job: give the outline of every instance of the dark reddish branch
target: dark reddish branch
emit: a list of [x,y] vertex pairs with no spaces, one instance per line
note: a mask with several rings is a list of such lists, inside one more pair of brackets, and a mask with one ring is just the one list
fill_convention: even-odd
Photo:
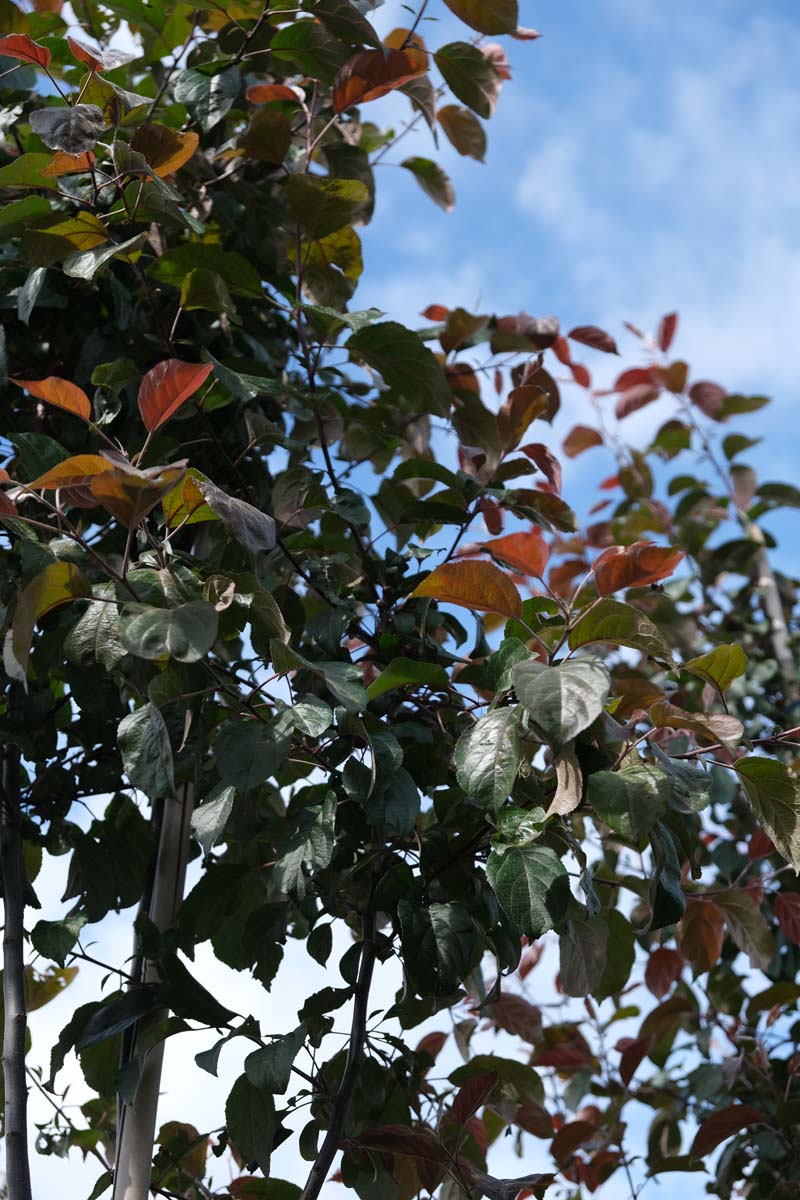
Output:
[[17,746],[7,745],[3,753],[2,768],[2,847],[0,851],[4,904],[3,971],[4,1017],[3,1042],[3,1066],[5,1089],[5,1133],[6,1181],[8,1200],[32,1200],[28,1146],[27,1107],[27,1083],[25,1065],[26,1019],[24,963],[24,917],[26,880],[20,824],[19,787],[20,752]]
[[346,1122],[363,1057],[366,1035],[369,1000],[375,962],[375,915],[370,901],[364,920],[363,938],[358,976],[355,987],[350,1039],[345,1069],[334,1101],[330,1125],[316,1159],[312,1166],[299,1200],[317,1200],[325,1183],[342,1141]]

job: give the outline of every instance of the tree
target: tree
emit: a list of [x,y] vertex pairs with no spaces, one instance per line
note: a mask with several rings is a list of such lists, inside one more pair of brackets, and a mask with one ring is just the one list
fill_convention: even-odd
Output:
[[[47,1090],[56,1115],[37,1141],[45,1151],[91,1153],[103,1167],[92,1195],[318,1197],[331,1172],[360,1196],[513,1197],[596,1187],[621,1171],[637,1195],[645,1172],[698,1171],[715,1148],[716,1195],[793,1196],[800,1190],[797,979],[800,919],[794,582],[773,570],[764,516],[800,499],[792,484],[759,481],[740,458],[754,442],[728,425],[767,402],[697,379],[669,355],[678,320],[670,315],[610,389],[597,389],[576,348],[616,355],[614,339],[592,325],[561,334],[556,319],[427,308],[419,332],[351,306],[363,264],[358,229],[372,214],[375,171],[404,137],[372,123],[369,104],[392,89],[407,94],[412,117],[478,160],[508,66],[494,35],[532,40],[511,0],[445,0],[464,33],[432,50],[427,1],[381,44],[364,3],[345,0],[186,5],[84,2],[76,11],[100,47],[127,21],[136,45],[130,55],[65,38],[59,3],[5,8],[2,197],[6,462],[0,499],[5,636],[3,803],[5,1141],[9,1200],[30,1197],[25,1100],[29,1085]],[[294,1032],[279,1036],[208,989],[190,965],[198,944],[271,989],[290,937],[327,964],[336,928],[352,938],[327,987],[301,1000]],[[26,1062],[25,1011],[64,989],[87,956],[81,939],[111,911],[135,910],[136,956],[113,967],[124,985],[74,1012],[53,1050],[48,1080]],[[211,1132],[172,1120],[154,1137],[163,1044],[198,1027],[210,1033],[197,1061],[213,1081],[221,1045],[235,1040],[244,1067]],[[569,431],[558,454],[571,458],[605,445],[618,464],[586,529],[562,496],[562,464],[549,443],[564,377],[585,390],[598,419]],[[492,1146],[504,1133],[546,1141],[550,1168],[507,1179],[491,1175]],[[67,918],[37,914],[36,875],[44,855],[70,855]],[[558,943],[561,1004],[545,1012],[526,992],[547,938]],[[96,1097],[74,1121],[58,1102],[59,1071],[73,1050]],[[666,395],[675,411],[642,449],[626,445],[624,419]],[[408,156],[399,162],[443,208],[453,206],[452,185],[434,160]],[[377,1023],[370,997],[376,963],[401,962],[404,986]],[[307,1179],[272,1179],[269,1156],[287,1136],[298,1136]],[[450,1035],[419,1026],[442,1012],[464,1061],[439,1078],[431,1070]],[[650,1112],[647,1147],[625,1138],[630,1110]],[[229,1153],[240,1168],[233,1184],[215,1181],[214,1162]],[[183,898],[187,859],[201,856],[200,879]],[[516,1038],[514,1051],[498,1053],[493,1036]],[[345,1042],[328,1036],[345,1015]],[[75,815],[92,801],[89,828]]]

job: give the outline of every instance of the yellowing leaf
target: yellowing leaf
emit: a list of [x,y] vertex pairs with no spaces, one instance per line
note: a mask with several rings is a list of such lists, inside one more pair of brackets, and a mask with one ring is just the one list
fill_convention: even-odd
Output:
[[443,603],[449,603],[465,607],[473,611],[495,612],[510,618],[516,618],[522,616],[522,601],[509,577],[492,564],[474,561],[461,562],[447,563],[435,569],[411,594],[415,597],[429,597]]
[[60,177],[64,175],[87,172],[95,160],[95,156],[90,150],[79,154],[71,154],[64,152],[57,152],[52,158],[50,162],[42,171],[42,176],[47,178]]
[[91,587],[74,563],[57,562],[49,565],[29,582],[20,595],[16,607],[11,627],[7,632],[4,647],[4,667],[9,676],[23,683],[27,691],[27,669],[34,628],[37,621],[53,609],[73,599],[91,597]]
[[52,376],[41,380],[29,380],[13,379],[16,385],[28,391],[30,395],[70,412],[88,422],[91,416],[91,404],[87,395],[81,388],[66,380]]
[[143,125],[138,128],[131,141],[131,149],[142,154],[155,174],[160,177],[171,174],[188,162],[195,153],[199,143],[199,135],[192,131],[182,133],[157,123]]
[[113,465],[109,460],[98,455],[87,454],[74,456],[62,461],[27,485],[29,488],[39,490],[68,488],[85,483],[88,479],[113,469]]
[[194,524],[218,519],[212,508],[208,505],[198,485],[198,480],[205,481],[203,475],[191,468],[182,480],[164,498],[162,503],[165,521],[168,527],[173,528],[183,524]]
[[709,714],[688,712],[663,700],[650,707],[650,716],[654,726],[689,730],[708,742],[736,742],[741,738],[743,731],[742,723],[735,717],[725,714]]
[[745,654],[740,644],[735,643],[716,647],[707,653],[683,663],[683,668],[715,686],[721,691],[726,690],[735,679],[744,673],[747,663]]
[[138,395],[138,405],[145,427],[152,432],[168,420],[197,390],[207,378],[213,369],[212,364],[196,364],[184,362],[174,357],[155,365],[143,378]]
[[90,485],[92,494],[96,500],[126,526],[131,527],[139,524],[144,518],[182,478],[185,472],[186,461],[168,466],[158,466],[144,470],[139,470],[121,460],[114,460],[113,469],[93,478]]

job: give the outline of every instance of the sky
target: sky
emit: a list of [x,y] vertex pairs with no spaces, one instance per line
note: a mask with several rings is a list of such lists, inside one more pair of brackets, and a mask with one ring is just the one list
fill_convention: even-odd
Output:
[[[764,0],[756,6],[743,0],[593,0],[521,0],[521,22],[543,33],[536,43],[507,42],[515,78],[504,89],[489,131],[487,164],[461,158],[443,141],[437,156],[453,178],[458,201],[452,214],[437,209],[406,172],[382,167],[375,220],[363,233],[366,267],[356,306],[375,306],[413,327],[422,308],[433,302],[480,311],[557,313],[565,326],[598,323],[618,337],[623,353],[635,356],[636,346],[623,329],[625,319],[651,330],[663,313],[678,310],[681,322],[674,353],[692,363],[696,377],[716,379],[732,391],[767,393],[773,405],[741,423],[742,430],[766,438],[750,457],[762,478],[795,480],[800,459],[800,420],[796,417],[797,330],[800,325],[800,94],[796,84],[800,47],[800,12],[793,0]],[[250,1004],[268,1030],[289,1029],[307,991],[339,980],[333,968],[327,975],[298,947],[290,950],[275,993],[267,997],[246,978],[198,954],[197,973],[206,985],[244,1011]],[[211,1042],[204,1035],[188,1035],[168,1044],[161,1120],[179,1116],[205,1128],[221,1124],[218,1101],[223,1087],[195,1068],[192,1056]],[[68,993],[32,1016],[33,1061],[45,1065],[50,1046],[75,1005],[98,996],[101,975],[84,968]],[[97,1163],[36,1158],[33,1193],[84,1200],[98,1173]],[[613,469],[603,451],[567,463],[566,488],[578,507],[591,502],[593,484]],[[98,957],[122,964],[130,951],[130,913],[90,931]],[[63,864],[59,860],[37,884],[48,920],[62,914]],[[544,1144],[530,1140],[524,1163],[503,1149],[495,1165],[509,1174],[548,1168]],[[704,1196],[704,1175],[648,1185],[645,1196]],[[586,418],[584,397],[570,388],[553,433],[554,449],[575,420]],[[635,439],[644,446],[665,415],[655,405],[630,420]],[[394,95],[371,106],[372,120],[405,121],[405,99]],[[275,1174],[298,1181],[306,1169],[289,1146],[275,1154]],[[220,1077],[230,1085],[239,1073],[242,1054],[235,1044],[223,1052]],[[408,14],[393,0],[376,14],[383,31],[408,22]],[[617,366],[588,350],[579,355],[602,380]],[[407,137],[402,154],[431,154],[429,134]],[[71,1058],[63,1076],[73,1084],[68,1103],[82,1098],[81,1074]],[[456,27],[446,15],[438,29],[425,28],[427,40],[440,45]],[[792,513],[767,523],[786,538],[795,537]],[[617,1178],[601,1194],[605,1200],[622,1200],[629,1192]],[[397,979],[380,977],[377,1001],[390,997]],[[329,1183],[323,1200],[340,1200],[344,1189]],[[34,1098],[33,1117],[43,1120],[47,1102]],[[430,11],[444,13],[441,0]]]

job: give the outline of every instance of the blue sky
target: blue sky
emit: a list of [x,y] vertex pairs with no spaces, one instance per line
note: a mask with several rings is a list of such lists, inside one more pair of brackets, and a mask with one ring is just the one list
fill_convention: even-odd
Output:
[[[766,440],[750,457],[764,478],[796,480],[800,463],[800,418],[796,415],[797,345],[800,319],[800,111],[796,66],[800,58],[800,11],[793,0],[763,0],[758,6],[738,0],[672,0],[668,5],[647,0],[521,0],[521,21],[544,34],[538,43],[508,43],[515,78],[504,90],[490,127],[487,165],[461,158],[444,142],[437,155],[452,176],[459,201],[453,214],[441,213],[403,170],[382,169],[375,222],[364,232],[366,269],[356,306],[374,305],[413,326],[420,310],[433,301],[483,311],[557,313],[565,324],[603,324],[635,355],[621,325],[626,318],[651,329],[663,313],[677,308],[682,318],[675,354],[691,361],[698,377],[716,379],[734,391],[763,391],[775,397],[772,407],[740,424]],[[306,990],[339,980],[327,977],[299,947],[290,949],[276,993],[268,998],[245,978],[198,954],[198,975],[221,996],[259,1013],[267,1029],[289,1029]],[[181,1117],[208,1128],[220,1123],[219,1086],[194,1067],[193,1055],[211,1041],[206,1035],[190,1035],[168,1046],[162,1119]],[[98,996],[101,977],[84,968],[69,993],[33,1015],[33,1060],[44,1064],[50,1046],[75,1005]],[[36,1195],[57,1187],[63,1196],[83,1200],[98,1173],[94,1162],[39,1160],[33,1165]],[[610,459],[596,451],[567,465],[567,492],[579,507],[592,500],[592,483],[611,471]],[[130,948],[129,913],[94,930],[98,957],[123,963]],[[702,1197],[706,1177],[698,1175],[648,1185],[644,1197]],[[56,860],[38,886],[49,920],[62,913],[63,860]],[[581,392],[569,390],[550,443],[556,448],[572,423],[587,416]],[[505,1150],[496,1165],[510,1174],[547,1168],[543,1142],[521,1163]],[[642,446],[665,414],[654,405],[625,423]],[[394,95],[371,106],[370,120],[405,119],[405,99]],[[305,1168],[289,1146],[276,1155],[275,1173],[299,1180]],[[229,1086],[242,1067],[236,1044],[223,1053],[220,1075]],[[382,29],[408,23],[400,4],[391,0],[377,14]],[[602,380],[618,365],[588,351],[580,356]],[[70,1102],[85,1094],[77,1064],[70,1058],[63,1077],[73,1082]],[[430,43],[438,45],[458,29],[446,14],[439,30],[425,30]],[[428,134],[407,138],[402,154],[429,153]],[[603,1200],[621,1200],[629,1194],[619,1178],[602,1191]],[[794,513],[768,523],[792,539]],[[530,982],[549,993],[550,968],[540,967]],[[376,1005],[391,996],[396,980],[380,980]],[[343,1189],[329,1184],[324,1200],[342,1198]],[[44,1120],[46,1102],[35,1100],[34,1116]],[[431,11],[444,14],[442,0],[433,0]],[[633,1141],[644,1134],[637,1121]]]

